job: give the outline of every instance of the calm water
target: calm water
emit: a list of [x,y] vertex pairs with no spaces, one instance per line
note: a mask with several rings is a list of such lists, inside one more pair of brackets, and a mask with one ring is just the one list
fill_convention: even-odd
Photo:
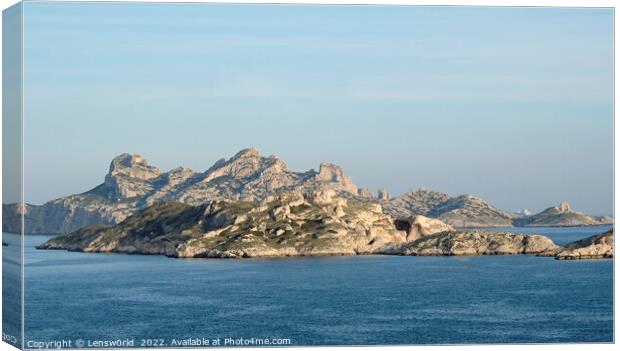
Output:
[[[45,236],[27,236],[25,249],[26,301],[25,309],[26,339],[32,341],[67,339],[102,340],[112,338],[134,338],[137,346],[141,338],[163,338],[167,344],[173,338],[290,338],[293,345],[357,344],[528,343],[564,342],[611,342],[613,338],[613,260],[563,261],[533,256],[455,257],[413,257],[381,256],[240,260],[173,259],[159,256],[99,254],[35,250],[35,245],[49,238]],[[608,229],[607,228],[538,228],[525,230],[548,235],[560,243],[582,238]],[[5,240],[19,240],[16,235],[4,234]],[[3,260],[11,259],[5,250]]]

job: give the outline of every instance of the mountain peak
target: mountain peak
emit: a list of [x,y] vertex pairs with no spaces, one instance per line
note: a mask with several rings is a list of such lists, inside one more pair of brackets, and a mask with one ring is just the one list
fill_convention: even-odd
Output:
[[251,147],[249,148],[243,149],[236,154],[234,155],[232,159],[244,158],[249,157],[260,157],[260,153],[255,147]]
[[276,157],[263,157],[256,148],[252,147],[242,150],[226,161],[222,159],[217,162],[205,172],[205,176],[200,183],[207,183],[214,179],[225,175],[237,179],[258,177],[265,172],[271,174],[285,172],[287,169],[285,163]]
[[137,154],[122,153],[113,158],[110,165],[110,172],[117,168],[122,167],[130,167],[136,163],[146,163],[146,160],[141,156]]
[[111,162],[109,169],[109,175],[112,176],[122,175],[134,178],[145,179],[152,179],[159,176],[159,169],[149,165],[146,159],[137,154],[130,155],[126,152],[115,157]]
[[324,183],[336,183],[342,186],[343,190],[353,194],[357,194],[358,192],[357,186],[353,183],[350,177],[344,175],[344,170],[338,165],[324,162],[320,164],[319,172],[314,175],[314,180]]

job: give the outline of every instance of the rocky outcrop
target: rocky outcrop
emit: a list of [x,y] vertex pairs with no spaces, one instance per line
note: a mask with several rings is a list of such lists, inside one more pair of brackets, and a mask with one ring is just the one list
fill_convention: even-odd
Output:
[[358,192],[357,186],[353,183],[350,177],[344,175],[344,173],[341,167],[337,165],[329,163],[321,163],[320,168],[318,173],[314,175],[313,179],[316,183],[325,185],[329,188],[335,188],[329,185],[339,184],[338,185],[336,190],[343,190],[348,193],[353,194],[357,194]]
[[113,159],[110,165],[108,174],[105,177],[104,183],[90,192],[96,194],[103,196],[112,201],[119,201],[125,199],[143,196],[149,193],[153,190],[152,180],[158,177],[160,173],[158,168],[150,166],[144,158],[138,155],[121,154]]
[[415,241],[404,244],[399,252],[404,255],[427,256],[462,256],[495,255],[532,254],[549,256],[558,252],[561,249],[556,245],[547,237],[540,235],[528,235],[508,233],[495,233],[480,231],[466,231],[462,232],[445,232],[423,237]]
[[517,226],[552,226],[556,227],[563,226],[591,226],[612,224],[614,220],[609,217],[603,216],[590,216],[581,212],[574,211],[567,202],[563,202],[556,206],[548,208],[537,214],[515,219],[514,224]]
[[439,220],[419,215],[415,215],[405,219],[395,220],[395,225],[397,229],[405,231],[407,243],[423,237],[442,232],[455,231],[453,227]]
[[390,217],[384,214],[379,204],[353,202],[338,196],[333,189],[312,191],[304,194],[291,191],[271,195],[259,202],[251,202],[239,200],[217,200],[196,207],[179,203],[167,203],[152,206],[137,213],[115,226],[96,225],[53,238],[38,248],[44,249],[63,249],[90,252],[110,252],[160,254],[175,257],[221,257],[225,258],[369,254],[384,250],[387,245],[404,243],[406,239],[405,233],[396,229]]
[[410,216],[412,214],[417,214],[438,219],[454,227],[466,228],[467,227],[505,227],[512,226],[512,222],[514,215],[508,212],[495,208],[478,197],[471,195],[461,195],[456,197],[452,197],[446,194],[425,190],[427,189],[414,189],[409,192],[401,196],[382,202],[386,212],[398,219]]
[[613,258],[614,244],[613,229],[604,233],[593,236],[567,244],[563,250],[555,255],[555,259],[562,260],[590,259]]

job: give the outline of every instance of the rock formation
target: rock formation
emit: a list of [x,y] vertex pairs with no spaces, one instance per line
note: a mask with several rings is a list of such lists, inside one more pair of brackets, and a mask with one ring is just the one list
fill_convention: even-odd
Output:
[[397,229],[405,231],[407,236],[406,237],[407,242],[414,241],[422,237],[442,232],[455,231],[453,227],[439,220],[419,215],[415,215],[408,218],[394,221]]
[[456,232],[449,226],[435,219],[416,216],[395,224],[391,217],[383,213],[380,204],[351,200],[337,195],[336,190],[312,190],[304,194],[294,191],[286,191],[271,195],[257,202],[239,200],[216,200],[196,206],[172,202],[154,205],[138,212],[116,225],[95,225],[52,238],[37,248],[42,249],[62,249],[89,252],[112,252],[136,254],[158,254],[173,257],[202,258],[232,258],[298,256],[378,254],[403,255],[471,255],[534,254],[552,256],[562,250],[545,236],[475,231]]
[[614,220],[609,217],[603,216],[590,216],[580,212],[574,211],[567,202],[563,202],[556,206],[548,208],[537,214],[521,218],[515,219],[514,224],[518,226],[552,226],[556,227],[561,226],[580,226],[601,225],[612,224]]
[[186,168],[177,168],[162,174],[156,167],[150,166],[146,160],[138,155],[123,154],[114,158],[102,184],[87,192],[56,199],[39,206],[26,204],[3,204],[3,230],[9,232],[20,232],[22,212],[24,213],[25,233],[65,233],[93,224],[117,224],[136,211],[154,204],[170,201],[175,201],[193,205],[199,205],[215,199],[240,199],[250,201],[261,200],[277,191],[289,189],[304,191],[319,189],[331,189],[340,194],[344,193],[354,197],[358,196],[358,190],[349,177],[345,176],[339,166],[326,163],[321,164],[319,172],[312,170],[302,173],[289,171],[285,163],[274,156],[262,157],[254,147],[241,151],[228,160],[221,159],[203,173],[198,173]]
[[382,202],[386,212],[396,218],[405,218],[413,214],[417,214],[438,219],[454,227],[507,227],[512,226],[512,221],[514,216],[510,213],[496,208],[490,205],[483,200],[473,195],[462,195],[454,197],[445,194],[424,189],[414,189],[401,196]]
[[554,254],[561,249],[548,238],[541,235],[528,235],[508,233],[497,233],[478,231],[465,231],[463,232],[445,232],[423,237],[415,241],[403,245],[400,253],[404,255],[429,256],[446,255],[465,256],[492,255],[533,254],[549,256]]
[[160,175],[159,169],[155,167],[149,166],[147,161],[139,155],[121,154],[113,159],[109,168],[109,172],[106,176],[102,188],[97,190],[103,195],[107,196],[112,200],[118,201],[122,199],[143,196],[149,193],[154,189],[151,181]]
[[565,249],[555,255],[555,259],[562,260],[588,259],[613,258],[614,244],[613,229],[604,233],[596,235],[580,240],[565,245]]
[[226,258],[259,257],[369,254],[382,250],[385,245],[405,243],[405,232],[396,230],[390,217],[383,213],[379,204],[353,202],[338,196],[333,189],[312,191],[305,194],[289,191],[269,196],[259,202],[236,200],[216,200],[206,204],[194,206],[173,202],[155,205],[140,211],[115,226],[96,225],[53,238],[38,248],[45,249],[63,249],[90,252],[110,252],[160,254],[175,257],[222,257]]

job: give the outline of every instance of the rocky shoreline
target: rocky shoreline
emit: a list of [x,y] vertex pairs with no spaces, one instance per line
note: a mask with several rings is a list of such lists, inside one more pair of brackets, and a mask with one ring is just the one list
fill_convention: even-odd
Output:
[[269,196],[261,201],[219,200],[196,206],[173,202],[154,205],[133,215],[116,225],[96,225],[52,238],[37,248],[90,252],[109,252],[133,254],[154,254],[180,258],[240,258],[353,255],[470,256],[527,254],[554,257],[558,259],[605,258],[613,257],[613,231],[561,247],[545,236],[488,232],[477,230],[458,231],[439,220],[420,216],[397,220],[384,213],[380,204],[361,202],[339,196],[335,190],[317,190],[304,193],[288,191]]
[[567,244],[564,249],[555,256],[556,259],[563,260],[592,259],[613,258],[614,254],[614,242],[613,229],[604,233],[596,235]]

